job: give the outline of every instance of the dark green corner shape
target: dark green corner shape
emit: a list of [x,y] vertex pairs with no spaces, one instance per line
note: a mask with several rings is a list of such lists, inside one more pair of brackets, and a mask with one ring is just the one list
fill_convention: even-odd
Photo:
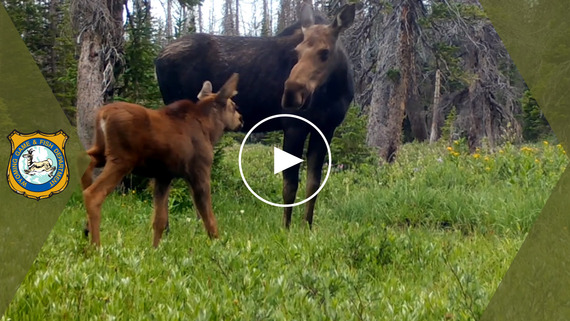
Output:
[[[82,156],[82,149],[75,130],[70,124],[9,17],[3,6],[0,3],[0,315],[1,317],[32,264],[39,251],[73,192],[79,189],[79,178],[86,165],[78,166],[78,156]],[[70,181],[64,192],[39,201],[27,198],[12,191],[8,185],[6,175],[11,148],[7,137],[14,129],[22,133],[29,133],[38,130],[48,133],[54,133],[61,129],[69,136],[65,148],[70,173]]]
[[[567,0],[482,0],[482,5],[523,77],[532,91],[554,132],[566,151],[570,151],[570,12]],[[514,320],[535,321],[545,321],[570,320],[570,172],[567,168],[536,221],[480,320],[487,321]]]

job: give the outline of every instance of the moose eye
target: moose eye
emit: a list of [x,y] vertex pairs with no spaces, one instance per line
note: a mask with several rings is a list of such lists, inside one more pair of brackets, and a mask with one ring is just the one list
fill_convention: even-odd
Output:
[[323,49],[318,51],[318,55],[321,61],[324,62],[328,60],[329,56],[329,50],[327,49]]

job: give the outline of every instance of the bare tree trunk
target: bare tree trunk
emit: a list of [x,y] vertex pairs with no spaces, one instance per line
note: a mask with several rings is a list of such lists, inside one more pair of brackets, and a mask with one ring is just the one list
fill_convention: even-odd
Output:
[[166,15],[166,34],[167,42],[171,41],[173,37],[173,25],[172,6],[172,1],[174,0],[166,0],[167,2]]
[[238,34],[237,33],[235,27],[235,16],[234,18],[235,12],[233,6],[233,0],[225,0],[224,8],[223,27],[222,34],[227,35],[233,36]]
[[215,21],[214,8],[216,7],[214,3],[214,0],[212,0],[212,7],[210,8],[209,17],[209,28],[208,26],[209,31],[208,32],[212,34],[215,30],[214,29],[214,19]]
[[277,29],[278,27],[278,32],[282,30],[291,23],[294,22],[295,18],[296,18],[293,13],[293,8],[292,1],[290,0],[281,0],[280,4],[280,8],[278,16],[278,22]]
[[85,148],[88,149],[92,143],[95,110],[104,103],[103,73],[103,61],[100,55],[102,51],[101,37],[92,31],[86,31],[82,38],[80,53],[78,64],[77,93],[77,128],[80,140]]
[[261,30],[261,36],[270,36],[271,34],[269,22],[270,20],[268,8],[268,0],[262,0],[262,6],[263,14]]
[[240,20],[239,13],[239,0],[235,0],[235,32],[238,37],[240,35],[239,24],[239,18]]
[[442,115],[440,108],[440,102],[441,80],[441,72],[437,68],[435,76],[435,84],[432,115],[432,120],[430,138],[430,143],[433,143],[437,141],[441,135],[441,132],[440,132],[443,120]]
[[57,70],[56,62],[57,60],[57,55],[55,50],[56,46],[58,27],[58,21],[57,8],[58,0],[50,0],[49,7],[50,31],[51,41],[49,62],[51,77],[55,77]]
[[203,33],[203,22],[202,11],[202,7],[200,4],[198,7],[198,31],[199,33]]
[[113,94],[114,75],[117,65],[121,61],[122,47],[122,20],[123,6],[126,0],[73,0],[71,4],[71,14],[73,18],[73,23],[80,36],[80,55],[78,63],[77,88],[77,122],[79,138],[86,149],[90,147],[92,143],[95,109],[104,104]]
[[[393,161],[402,139],[402,125],[406,110],[410,115],[410,121],[412,125],[412,130],[419,134],[421,128],[420,117],[412,115],[419,104],[419,100],[417,88],[417,75],[415,51],[416,31],[416,8],[406,0],[387,17],[384,26],[397,24],[398,28],[386,34],[382,40],[383,44],[397,43],[397,50],[391,54],[378,53],[379,60],[375,63],[384,68],[385,73],[375,75],[374,86],[370,104],[367,143],[372,146],[378,147],[380,157],[389,162]],[[423,138],[427,137],[427,132]]]

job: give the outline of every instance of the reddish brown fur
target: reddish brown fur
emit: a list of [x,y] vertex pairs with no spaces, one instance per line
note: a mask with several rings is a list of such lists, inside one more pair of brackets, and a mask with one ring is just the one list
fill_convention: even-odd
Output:
[[[103,201],[122,179],[126,175],[131,172],[154,178],[154,204],[155,212],[153,225],[154,233],[153,246],[158,246],[168,219],[168,194],[171,182],[174,178],[183,177],[191,187],[195,205],[211,238],[218,238],[217,224],[212,210],[210,190],[210,173],[213,160],[213,149],[215,144],[226,130],[239,130],[243,125],[242,118],[231,98],[236,94],[237,74],[233,75],[217,94],[211,93],[211,84],[206,81],[199,96],[200,100],[196,104],[188,100],[177,101],[158,110],[148,109],[139,105],[121,102],[113,103],[103,107],[97,112],[95,143],[87,152],[91,158],[91,162],[82,179],[83,193],[88,216],[88,229],[91,234],[91,242],[100,246],[100,212]],[[104,167],[99,177],[93,183],[92,176],[95,167]]]

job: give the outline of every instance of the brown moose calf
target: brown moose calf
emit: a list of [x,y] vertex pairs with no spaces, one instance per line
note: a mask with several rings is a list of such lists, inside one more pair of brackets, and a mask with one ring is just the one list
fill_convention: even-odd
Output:
[[[103,201],[122,179],[126,175],[131,172],[154,179],[154,219],[153,223],[154,235],[153,246],[157,247],[167,224],[168,216],[168,197],[171,181],[176,178],[184,178],[191,187],[195,206],[203,221],[210,238],[218,238],[217,224],[212,210],[210,190],[210,174],[213,161],[213,150],[215,144],[226,130],[239,130],[243,125],[242,117],[231,98],[237,94],[238,75],[234,73],[217,94],[212,92],[212,87],[209,81],[204,82],[203,87],[198,96],[199,101],[195,104],[189,100],[180,100],[157,110],[148,109],[139,105],[121,102],[113,103],[102,107],[97,113],[96,120],[94,146],[87,151],[92,160],[82,178],[83,194],[88,218],[87,231],[91,233],[91,242],[100,246],[100,212]],[[103,167],[102,172],[93,183],[92,176],[95,167]]]

